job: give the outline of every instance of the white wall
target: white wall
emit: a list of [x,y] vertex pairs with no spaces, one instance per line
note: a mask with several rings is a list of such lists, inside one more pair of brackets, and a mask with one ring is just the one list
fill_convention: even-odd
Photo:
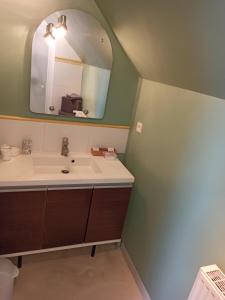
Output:
[[81,93],[84,100],[84,108],[89,110],[88,117],[98,118],[102,118],[104,114],[105,104],[107,96],[108,89],[111,71],[93,66],[84,64],[82,87],[82,91]]
[[54,105],[53,98],[53,85],[54,81],[55,63],[55,47],[53,46],[51,47],[49,47],[48,52],[47,73],[46,85],[45,104],[45,113],[54,114],[54,111],[51,111],[49,108]]
[[81,61],[80,57],[78,55],[75,51],[70,45],[66,39],[66,36],[65,38],[61,38],[57,40],[56,41],[56,53],[55,53],[57,57],[61,57],[74,60]]
[[83,66],[81,65],[76,65],[65,63],[59,62],[55,62],[54,80],[53,83],[53,104],[55,108],[55,114],[56,112],[57,114],[61,107],[62,97],[63,96],[74,93],[78,95],[81,95],[81,86],[82,80]]
[[[54,114],[58,114],[61,107],[62,97],[70,94],[75,93],[79,95],[81,94],[81,89],[83,69],[83,65],[78,65],[67,63],[55,61],[54,65],[54,75],[52,85],[52,104],[55,108]],[[55,46],[55,55],[57,57],[79,61],[82,61],[74,50],[66,40],[65,38],[60,38],[62,39],[57,40]]]
[[45,31],[47,23],[43,21],[37,30],[34,37],[32,49],[32,59],[31,82],[31,88],[30,95],[31,111],[36,112],[43,113],[45,110],[46,85],[47,77],[48,55],[48,47],[43,37],[43,34]]

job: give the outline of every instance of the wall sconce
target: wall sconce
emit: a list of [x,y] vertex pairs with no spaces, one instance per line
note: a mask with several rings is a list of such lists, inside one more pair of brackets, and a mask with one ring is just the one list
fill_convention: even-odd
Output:
[[46,43],[50,46],[54,45],[55,41],[55,36],[54,38],[53,31],[54,25],[53,23],[49,23],[46,28],[46,32],[44,36]]
[[49,23],[46,28],[46,32],[44,36],[44,37],[46,41],[49,46],[53,46],[54,45],[57,38],[61,38],[65,36],[67,32],[67,23],[66,25],[67,20],[65,15],[61,15],[58,20],[58,23],[55,27],[53,23]]
[[61,38],[65,36],[67,32],[67,20],[65,15],[61,15],[63,16],[60,16],[58,20],[58,23],[55,27],[54,25],[53,31],[53,35],[57,38]]

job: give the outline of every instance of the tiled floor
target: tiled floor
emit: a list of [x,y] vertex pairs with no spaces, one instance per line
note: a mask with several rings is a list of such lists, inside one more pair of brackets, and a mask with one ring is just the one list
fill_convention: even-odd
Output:
[[88,300],[92,299],[99,300],[143,300],[135,281],[125,261],[120,249],[110,246],[98,248],[95,258],[90,258],[90,248],[76,249],[74,250],[28,256],[24,258],[23,267],[20,271],[20,274],[16,282],[14,300]]

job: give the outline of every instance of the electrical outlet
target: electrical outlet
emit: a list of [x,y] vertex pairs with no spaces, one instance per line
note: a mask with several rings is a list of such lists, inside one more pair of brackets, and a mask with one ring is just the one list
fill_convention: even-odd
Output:
[[141,134],[143,129],[143,123],[139,122],[137,122],[136,128],[136,132]]

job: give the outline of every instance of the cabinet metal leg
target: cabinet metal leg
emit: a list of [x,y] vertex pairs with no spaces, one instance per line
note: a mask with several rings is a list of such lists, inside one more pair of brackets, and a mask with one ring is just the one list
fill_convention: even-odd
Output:
[[17,262],[17,266],[19,269],[22,268],[22,256],[18,256]]
[[96,253],[96,246],[95,244],[92,248],[91,253],[91,257],[94,257]]

